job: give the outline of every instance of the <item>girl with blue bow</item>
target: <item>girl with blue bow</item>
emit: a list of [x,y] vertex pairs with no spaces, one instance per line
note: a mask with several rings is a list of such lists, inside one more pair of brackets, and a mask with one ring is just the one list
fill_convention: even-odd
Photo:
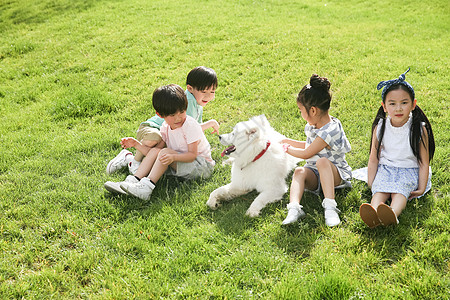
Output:
[[[371,228],[381,225],[398,224],[398,217],[406,206],[408,200],[423,196],[431,187],[431,169],[429,165],[435,150],[435,144],[431,125],[428,119],[416,103],[414,89],[405,79],[405,75],[409,69],[397,79],[379,82],[377,90],[383,89],[381,94],[382,102],[372,126],[372,136],[368,166],[368,184],[372,191],[371,204],[365,203],[360,206],[360,215],[363,221]],[[390,206],[384,204],[390,199]]]

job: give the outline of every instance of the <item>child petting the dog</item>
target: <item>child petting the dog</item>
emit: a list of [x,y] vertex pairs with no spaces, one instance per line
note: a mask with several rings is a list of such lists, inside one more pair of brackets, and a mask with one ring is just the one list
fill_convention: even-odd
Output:
[[[158,88],[154,91],[152,100],[153,106],[158,116],[165,119],[160,129],[162,140],[154,147],[146,151],[143,149],[145,157],[135,175],[129,175],[124,182],[105,184],[105,188],[113,192],[131,195],[144,200],[149,200],[157,182],[165,173],[187,179],[193,179],[201,177],[205,178],[210,176],[214,168],[215,163],[211,156],[211,152],[210,145],[205,136],[201,126],[194,118],[187,116],[186,112],[188,105],[188,101],[182,87],[172,84]],[[137,147],[140,142],[132,137],[124,141],[124,147]]]
[[[203,123],[202,117],[203,115],[203,109],[208,103],[214,99],[218,82],[216,73],[213,69],[202,66],[193,69],[188,73],[186,81],[187,86],[185,93],[188,100],[188,105],[186,113],[197,121],[201,126],[203,130],[213,128],[213,133],[218,133],[219,125],[217,121],[213,119]],[[120,169],[127,166],[131,174],[135,174],[144,156],[143,152],[147,153],[151,148],[156,146],[161,140],[160,128],[164,119],[155,114],[155,116],[141,123],[137,131],[136,139],[141,143],[136,145],[136,155],[126,149],[127,145],[126,140],[131,138],[122,138],[120,143],[124,149],[113,159],[107,164],[106,173],[111,174]]]
[[[426,116],[416,103],[414,88],[404,78],[409,69],[396,79],[379,82],[377,89],[383,88],[381,95],[382,102],[372,125],[372,135],[370,153],[368,165],[368,184],[372,191],[371,204],[365,203],[360,206],[360,217],[371,229],[381,224],[386,226],[398,224],[398,217],[407,205],[408,200],[420,197],[431,188],[431,174],[429,165],[435,150],[435,144],[431,124]],[[390,207],[384,203],[391,198]]]
[[345,154],[352,149],[346,136],[341,123],[338,119],[329,115],[330,104],[332,96],[330,90],[331,82],[326,78],[313,74],[310,79],[310,83],[302,88],[297,97],[297,105],[303,118],[307,123],[305,127],[306,141],[300,141],[289,139],[282,140],[285,151],[291,155],[306,160],[306,165],[295,169],[290,189],[290,202],[287,206],[288,212],[287,216],[282,223],[284,225],[292,223],[305,216],[300,203],[305,189],[319,193],[321,189],[325,197],[322,204],[325,210],[325,222],[327,226],[335,226],[340,223],[339,212],[335,198],[335,188],[351,179],[351,169],[345,159]]

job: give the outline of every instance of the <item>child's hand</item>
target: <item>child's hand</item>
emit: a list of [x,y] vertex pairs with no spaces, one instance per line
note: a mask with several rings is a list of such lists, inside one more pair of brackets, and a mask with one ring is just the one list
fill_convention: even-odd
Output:
[[213,119],[211,120],[210,121],[212,125],[211,126],[213,129],[212,134],[219,134],[219,129],[220,125],[219,124],[216,120]]
[[171,165],[174,161],[174,154],[170,153],[164,153],[160,155],[160,162],[164,165]]
[[409,198],[410,199],[416,198],[422,195],[425,191],[426,190],[416,190],[412,192],[411,191]]
[[297,141],[287,138],[285,138],[281,140],[280,143],[283,144],[289,144],[289,145],[294,147],[296,146],[295,143],[299,143],[299,141]]
[[201,124],[202,130],[204,131],[210,128],[213,128],[212,134],[218,134],[219,132],[219,124],[216,120],[212,119],[206,122]]
[[139,143],[135,138],[129,137],[124,137],[126,138],[122,138],[120,142],[121,145],[124,149],[134,147]]

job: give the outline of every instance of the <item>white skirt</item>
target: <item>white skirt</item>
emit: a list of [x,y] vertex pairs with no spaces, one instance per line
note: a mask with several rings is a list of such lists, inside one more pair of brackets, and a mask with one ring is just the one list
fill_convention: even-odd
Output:
[[[385,193],[398,193],[404,195],[408,199],[412,191],[416,191],[418,187],[419,173],[419,168],[404,168],[394,167],[383,165],[378,165],[377,173],[374,180],[372,184],[372,195],[378,192]],[[420,197],[421,197],[431,189],[431,167],[430,169],[427,184],[425,191]]]

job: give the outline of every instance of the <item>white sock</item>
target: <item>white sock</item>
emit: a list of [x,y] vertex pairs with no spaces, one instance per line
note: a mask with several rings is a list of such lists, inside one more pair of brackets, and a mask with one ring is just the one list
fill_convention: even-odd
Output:
[[336,203],[335,199],[328,198],[324,198],[323,203],[322,201],[322,205],[325,209],[325,207],[331,207],[335,208],[337,207],[337,203]]
[[323,208],[324,206],[325,212],[324,210],[325,217],[325,221],[326,225],[331,227],[334,226],[338,225],[340,223],[340,219],[338,213],[339,212],[341,212],[337,208],[337,204],[335,200],[336,199],[325,198],[322,203]]

